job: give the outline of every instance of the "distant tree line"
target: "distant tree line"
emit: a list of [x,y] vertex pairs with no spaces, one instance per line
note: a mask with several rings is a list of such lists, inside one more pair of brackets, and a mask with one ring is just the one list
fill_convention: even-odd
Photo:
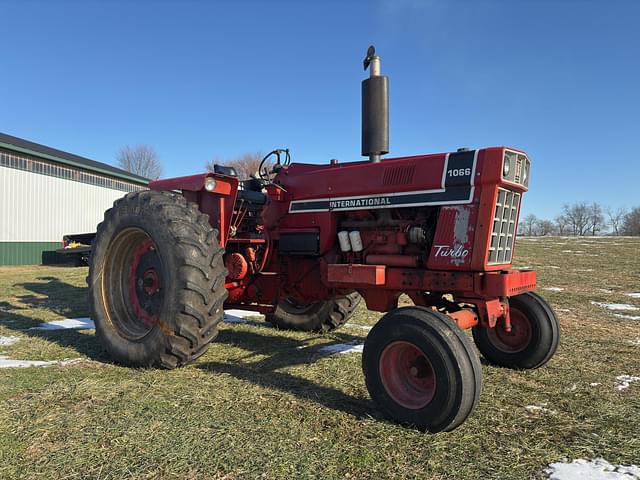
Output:
[[538,218],[535,214],[530,214],[521,219],[518,232],[520,235],[535,236],[555,235],[580,236],[589,235],[593,236],[605,234],[612,235],[625,235],[640,236],[640,207],[636,207],[630,210],[623,208],[604,208],[597,203],[580,202],[572,204],[565,204],[561,213],[552,220]]

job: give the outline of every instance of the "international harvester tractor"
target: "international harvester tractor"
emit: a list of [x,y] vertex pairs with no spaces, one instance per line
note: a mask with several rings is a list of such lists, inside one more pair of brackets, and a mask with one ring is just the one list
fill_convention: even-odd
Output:
[[[362,154],[368,161],[320,164],[290,163],[289,150],[275,150],[265,158],[255,178],[240,180],[233,168],[218,165],[213,172],[151,182],[149,190],[131,193],[116,201],[99,226],[90,261],[89,296],[97,336],[115,360],[130,366],[176,368],[201,356],[216,337],[226,307],[260,312],[278,328],[323,332],[342,327],[363,298],[367,309],[385,313],[366,337],[362,359],[366,388],[381,410],[395,421],[433,432],[453,430],[469,416],[481,396],[482,374],[479,358],[465,329],[471,329],[474,345],[489,363],[516,369],[539,368],[553,356],[559,341],[559,324],[549,304],[535,293],[536,272],[511,268],[522,195],[528,188],[531,161],[521,149],[497,147],[381,159],[388,151],[388,77],[380,74],[380,59],[371,46],[363,63],[370,76],[362,82]],[[415,305],[398,307],[399,297],[404,294]]]

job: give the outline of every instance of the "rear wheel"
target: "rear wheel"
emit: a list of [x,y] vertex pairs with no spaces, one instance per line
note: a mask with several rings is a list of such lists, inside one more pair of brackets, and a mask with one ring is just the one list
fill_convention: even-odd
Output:
[[517,369],[530,369],[537,368],[547,363],[556,351],[559,341],[559,323],[552,309],[544,299],[535,293],[529,292],[510,298],[509,308],[511,324],[511,331],[507,332],[501,322],[493,328],[486,328],[479,325],[473,328],[473,338],[478,348],[487,361],[500,366]]
[[217,326],[224,316],[222,305],[227,294],[224,284],[226,271],[222,262],[223,250],[218,243],[217,232],[209,225],[208,217],[200,212],[195,204],[188,204],[182,196],[166,192],[144,191],[129,194],[115,202],[114,207],[106,212],[104,221],[99,225],[91,256],[88,280],[90,306],[96,326],[96,335],[115,360],[126,365],[146,367],[157,366],[172,368],[185,364],[203,354],[217,334]]
[[353,292],[347,295],[335,297],[331,299],[305,304],[299,304],[292,299],[285,299],[280,302],[272,314],[267,315],[267,320],[278,328],[291,330],[324,332],[336,329],[345,324],[360,302],[361,298],[357,292]]
[[366,385],[371,396],[388,416],[398,422],[434,432],[453,430],[469,416],[477,404],[481,392],[482,378],[481,366],[478,357],[466,336],[446,315],[419,307],[403,307],[387,313],[373,328],[366,339],[362,360]]

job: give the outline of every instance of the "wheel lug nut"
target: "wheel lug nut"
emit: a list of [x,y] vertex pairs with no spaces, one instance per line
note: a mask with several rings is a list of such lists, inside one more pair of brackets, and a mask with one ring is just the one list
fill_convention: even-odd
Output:
[[410,375],[414,377],[416,377],[418,373],[418,371],[417,367],[413,366],[410,369]]

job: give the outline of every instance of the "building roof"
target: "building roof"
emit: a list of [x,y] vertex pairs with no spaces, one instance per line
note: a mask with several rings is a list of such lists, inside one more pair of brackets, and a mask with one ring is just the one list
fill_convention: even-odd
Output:
[[139,184],[148,184],[149,179],[140,176],[104,163],[100,162],[59,150],[6,134],[0,132],[0,147],[68,165],[122,179]]

